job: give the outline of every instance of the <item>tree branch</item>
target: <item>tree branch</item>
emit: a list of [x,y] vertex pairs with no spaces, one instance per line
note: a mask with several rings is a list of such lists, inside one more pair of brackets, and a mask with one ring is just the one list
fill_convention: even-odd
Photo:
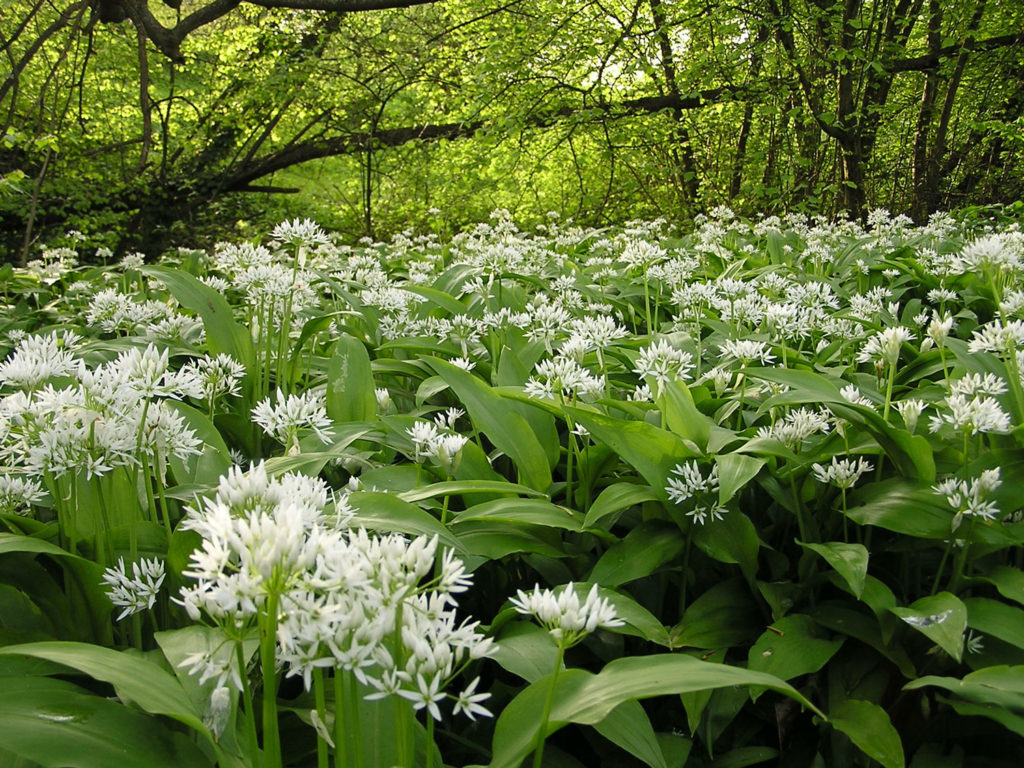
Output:
[[963,43],[948,45],[922,56],[893,60],[883,67],[894,73],[929,70],[937,66],[942,59],[949,58],[964,52],[983,52],[1024,43],[1024,32],[1004,35],[978,40],[968,39]]
[[169,28],[162,25],[149,9],[149,0],[121,0],[126,13],[146,30],[146,34],[156,47],[170,60],[179,64],[184,62],[180,48],[185,38],[194,31],[228,14],[244,1],[265,8],[320,11],[334,13],[360,12],[411,7],[419,5],[433,4],[442,0],[213,0],[184,17],[173,27]]

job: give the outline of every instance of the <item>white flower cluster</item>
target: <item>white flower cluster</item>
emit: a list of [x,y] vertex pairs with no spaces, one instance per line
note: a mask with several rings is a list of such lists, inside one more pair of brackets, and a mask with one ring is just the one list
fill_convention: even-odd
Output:
[[757,438],[766,438],[777,439],[790,450],[798,451],[804,440],[816,434],[829,432],[831,428],[830,419],[827,413],[802,407],[789,412],[772,426],[759,428],[756,434]]
[[132,563],[132,575],[128,577],[125,563],[123,557],[118,560],[117,566],[105,570],[101,579],[109,586],[107,594],[113,604],[124,609],[117,617],[118,622],[130,615],[152,608],[165,577],[165,565],[160,559],[143,559]]
[[669,381],[683,380],[690,378],[690,372],[694,367],[692,354],[674,347],[666,339],[662,338],[655,342],[640,348],[634,370],[641,378],[648,378],[656,382],[659,390]]
[[73,353],[81,339],[74,332],[66,332],[61,335],[53,332],[48,334],[27,336],[19,341],[12,355],[0,364],[0,384],[33,390],[51,377],[71,375],[77,365]]
[[979,477],[969,480],[947,479],[932,487],[935,492],[946,497],[947,502],[956,514],[952,524],[952,531],[958,530],[964,516],[971,517],[979,517],[985,520],[994,520],[999,513],[996,503],[988,498],[1002,484],[999,468],[983,471]]
[[299,444],[299,429],[310,428],[325,445],[330,439],[323,430],[333,424],[327,415],[325,397],[312,391],[285,396],[279,388],[275,398],[267,398],[258,402],[252,410],[253,420],[269,435],[285,445],[287,453],[298,453],[300,449]]
[[827,467],[817,463],[812,464],[812,471],[816,479],[823,484],[831,484],[843,490],[852,488],[862,476],[873,468],[872,464],[862,457],[855,460],[847,459],[840,459],[834,456]]
[[706,478],[695,460],[675,466],[665,488],[666,494],[674,503],[679,504],[693,499],[693,507],[685,513],[697,524],[704,525],[708,519],[721,520],[726,510],[718,504],[719,477],[717,464],[713,465]]
[[201,442],[187,425],[182,415],[160,398],[181,398],[187,394],[183,379],[168,367],[168,353],[150,345],[144,349],[130,348],[108,363],[90,369],[80,360],[74,360],[73,373],[78,382],[59,389],[49,383],[31,392],[19,391],[0,400],[0,416],[7,427],[0,442],[0,455],[12,467],[30,476],[51,475],[56,478],[82,469],[88,478],[104,475],[118,466],[138,466],[145,459],[163,478],[170,457],[184,459],[198,452]]
[[541,588],[537,584],[532,592],[517,591],[517,597],[509,599],[519,614],[533,615],[563,649],[571,647],[599,628],[609,629],[624,626],[624,621],[618,618],[615,609],[607,599],[599,597],[597,584],[592,586],[582,603],[571,581],[559,592]]
[[955,431],[972,436],[982,433],[1005,433],[1010,430],[1011,420],[1009,414],[1004,411],[996,399],[984,395],[970,396],[963,394],[952,394],[945,399],[950,412],[938,414],[930,418],[930,432],[938,432],[947,424],[951,425]]
[[591,400],[600,396],[605,386],[604,378],[596,376],[573,359],[560,356],[542,360],[535,366],[533,374],[524,385],[525,392],[531,397],[546,399],[553,399],[565,397]]
[[[268,605],[276,605],[276,657],[287,675],[301,676],[308,689],[315,669],[347,670],[378,692],[374,696],[398,695],[440,719],[439,702],[450,696],[443,689],[473,661],[493,652],[492,641],[479,633],[477,622],[457,621],[455,596],[469,588],[472,579],[450,551],[437,558],[437,538],[369,535],[365,530],[347,530],[352,511],[343,497],[334,499],[334,513],[329,515],[328,492],[324,482],[293,473],[270,479],[263,463],[244,473],[236,468],[222,478],[213,497],[189,512],[181,527],[198,532],[203,538],[183,575],[196,583],[182,589],[180,601],[194,621],[206,616],[234,639],[247,627],[255,626]],[[190,656],[183,665],[206,679],[242,688],[230,660],[208,652]],[[455,699],[456,710],[471,716],[489,713],[478,703],[488,695],[475,693],[476,680]]]
[[420,420],[416,421],[406,432],[413,444],[415,461],[420,462],[430,460],[438,465],[446,474],[451,475],[457,467],[461,456],[461,452],[468,440],[465,436],[441,432],[438,427],[451,429],[450,425],[459,415],[446,419],[443,415],[438,417],[438,424]]

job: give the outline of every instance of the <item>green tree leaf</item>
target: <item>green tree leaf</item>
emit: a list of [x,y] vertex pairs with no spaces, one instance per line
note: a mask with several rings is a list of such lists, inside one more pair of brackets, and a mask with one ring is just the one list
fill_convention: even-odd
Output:
[[904,768],[905,760],[901,740],[888,715],[882,708],[871,702],[860,700],[846,700],[839,703],[829,714],[829,719],[833,727],[847,735],[859,749],[885,768]]

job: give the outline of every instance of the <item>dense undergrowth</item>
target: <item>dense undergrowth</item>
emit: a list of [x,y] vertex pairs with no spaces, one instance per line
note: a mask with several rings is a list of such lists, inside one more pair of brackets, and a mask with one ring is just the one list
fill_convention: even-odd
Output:
[[865,227],[794,217],[745,222],[722,208],[679,237],[658,221],[599,231],[553,222],[527,234],[501,214],[448,242],[407,233],[387,243],[339,244],[310,221],[284,222],[261,243],[224,243],[208,253],[180,250],[149,266],[131,255],[115,266],[76,267],[78,252],[55,248],[4,281],[0,503],[0,665],[4,763],[84,766],[477,765],[626,766],[1018,766],[1024,758],[1024,578],[1021,570],[1024,407],[1024,235],[1016,224],[984,225],[936,215],[924,228],[878,212]]

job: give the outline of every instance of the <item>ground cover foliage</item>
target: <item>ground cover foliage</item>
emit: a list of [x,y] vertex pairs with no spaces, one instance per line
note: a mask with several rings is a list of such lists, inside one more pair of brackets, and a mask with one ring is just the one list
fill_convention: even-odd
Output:
[[934,216],[925,227],[876,211],[864,226],[794,216],[747,221],[718,208],[682,236],[657,221],[598,231],[558,221],[524,233],[502,212],[448,242],[409,232],[385,243],[342,244],[310,221],[285,221],[258,243],[225,243],[208,252],[176,250],[152,265],[131,254],[115,265],[76,267],[88,247],[47,249],[24,269],[6,268],[1,368],[0,665],[4,764],[59,766],[314,766],[553,765],[1018,766],[1024,756],[1024,576],[1021,572],[1022,382],[1024,235],[1017,224]]

